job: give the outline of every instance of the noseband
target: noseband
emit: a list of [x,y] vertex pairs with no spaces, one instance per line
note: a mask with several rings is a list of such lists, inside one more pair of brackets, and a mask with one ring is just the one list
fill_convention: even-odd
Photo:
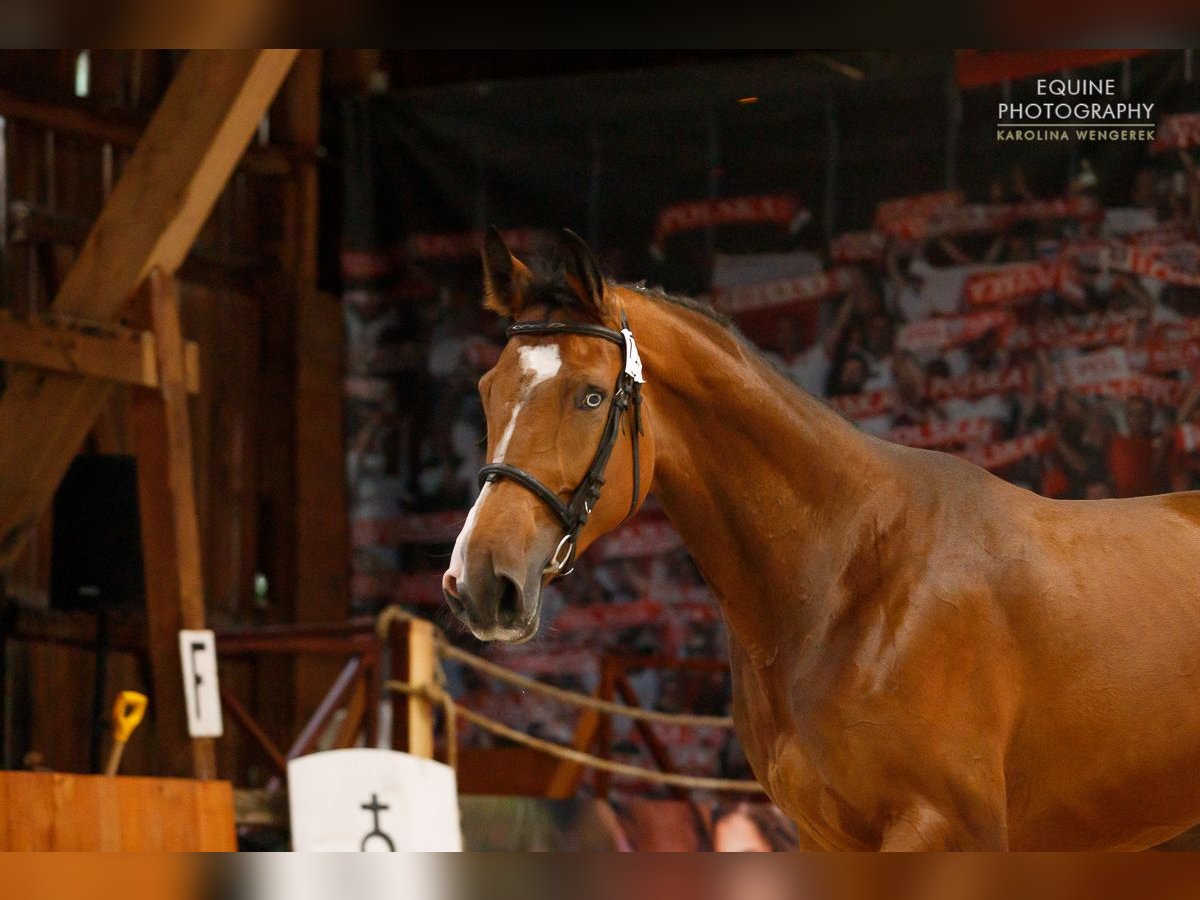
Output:
[[565,531],[543,573],[554,576],[568,574],[575,555],[578,535],[594,509],[604,483],[604,472],[620,434],[622,416],[629,409],[633,472],[632,498],[626,520],[636,511],[640,493],[639,436],[641,432],[640,408],[641,404],[642,367],[636,344],[623,311],[620,332],[597,324],[565,323],[545,321],[513,324],[505,330],[508,337],[529,335],[552,336],[571,334],[602,339],[622,347],[622,370],[618,375],[600,441],[587,472],[566,502],[534,476],[519,468],[503,463],[493,463],[483,466],[479,472],[479,486],[507,478],[525,487],[546,504],[562,522]]

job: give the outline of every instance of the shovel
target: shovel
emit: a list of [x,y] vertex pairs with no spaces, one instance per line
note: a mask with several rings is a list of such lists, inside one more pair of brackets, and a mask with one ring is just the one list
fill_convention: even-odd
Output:
[[106,775],[115,776],[118,771],[125,746],[133,732],[141,722],[148,702],[146,695],[133,691],[123,691],[118,694],[112,713],[113,731],[113,746],[105,770]]

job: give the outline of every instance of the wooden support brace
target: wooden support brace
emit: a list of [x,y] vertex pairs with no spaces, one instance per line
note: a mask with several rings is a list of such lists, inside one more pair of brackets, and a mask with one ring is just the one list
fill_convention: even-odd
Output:
[[[101,325],[53,318],[26,320],[15,318],[7,311],[0,311],[0,359],[50,370],[81,375],[153,389],[159,388],[158,356],[154,333],[123,328],[115,325]],[[188,393],[197,394],[200,387],[199,354],[196,342],[186,341],[183,346],[184,380]]]
[[[175,773],[185,770],[187,731],[178,643],[178,630],[205,628],[205,612],[201,549],[193,470],[192,447],[178,297],[174,281],[155,268],[149,278],[150,317],[158,351],[159,396],[143,391],[135,392],[131,410],[138,456],[139,503],[146,579],[148,631],[159,737],[166,770]],[[211,737],[191,740],[191,769],[196,778],[208,779],[216,777],[215,743]]]

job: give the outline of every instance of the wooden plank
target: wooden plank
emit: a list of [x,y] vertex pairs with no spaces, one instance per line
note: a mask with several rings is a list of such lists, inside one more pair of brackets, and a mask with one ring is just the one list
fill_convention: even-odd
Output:
[[[100,334],[96,326],[53,319],[38,321],[16,319],[9,312],[0,310],[0,359],[50,370],[82,375],[154,389],[159,387],[155,339],[152,334],[113,326],[104,328]],[[184,377],[187,390],[191,395],[199,392],[199,351],[193,340],[184,343]]]
[[[295,57],[295,50],[232,50],[190,52],[136,147],[56,297],[55,313],[102,320],[115,316],[155,266],[171,275],[182,261]],[[49,374],[16,367],[0,400],[0,567],[12,553],[24,525],[48,501],[108,396],[109,383],[61,373]]]
[[197,850],[207,852],[230,852],[238,850],[234,814],[234,800],[232,784],[227,781],[212,781],[196,785],[199,794],[197,808],[200,818]]
[[0,796],[6,799],[0,810],[0,851],[95,850],[162,851],[235,850],[232,789],[228,782],[196,782],[188,780],[93,776],[56,773],[0,772]]

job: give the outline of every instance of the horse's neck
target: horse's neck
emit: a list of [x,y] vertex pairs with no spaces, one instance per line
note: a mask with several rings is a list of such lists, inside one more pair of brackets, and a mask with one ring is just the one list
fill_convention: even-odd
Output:
[[818,608],[821,598],[806,596],[812,567],[829,567],[826,549],[839,538],[851,542],[855,513],[892,474],[881,444],[865,437],[824,405],[783,378],[731,333],[696,313],[641,298],[634,327],[647,371],[646,400],[656,445],[654,490],[718,598],[736,639],[747,649],[770,653],[771,637],[806,629],[806,620],[829,612]]

